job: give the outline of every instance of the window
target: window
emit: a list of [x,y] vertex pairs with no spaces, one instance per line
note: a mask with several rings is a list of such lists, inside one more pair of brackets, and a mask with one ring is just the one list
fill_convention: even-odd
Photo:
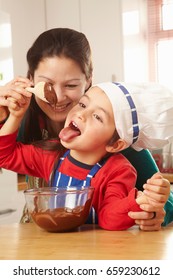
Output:
[[123,34],[124,56],[123,54],[124,60],[124,81],[139,82],[148,81],[148,43],[146,39],[147,21],[147,8],[146,1],[140,0],[131,0],[133,1],[126,0],[122,0],[122,20]]
[[157,81],[160,83],[173,89],[173,82],[172,84],[173,77],[172,75],[173,71],[173,0],[148,0],[148,34],[149,56],[149,81]]
[[130,1],[126,0],[122,0],[122,10],[123,14],[122,18],[123,26],[124,59],[124,80],[132,82],[145,82],[149,81],[158,82],[173,89],[173,23],[173,0],[134,0]]
[[8,82],[13,78],[13,68],[12,51],[11,32],[11,28],[10,17],[7,13],[0,11],[0,85],[3,85]]

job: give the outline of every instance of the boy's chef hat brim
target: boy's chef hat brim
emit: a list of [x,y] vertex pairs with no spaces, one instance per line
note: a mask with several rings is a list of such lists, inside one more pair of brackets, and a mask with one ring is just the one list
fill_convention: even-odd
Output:
[[116,128],[120,138],[125,140],[128,145],[131,146],[138,151],[142,149],[159,149],[169,143],[169,138],[173,137],[173,92],[166,88],[158,84],[152,83],[141,84],[119,83],[114,83],[108,82],[95,85],[104,91],[112,104]]

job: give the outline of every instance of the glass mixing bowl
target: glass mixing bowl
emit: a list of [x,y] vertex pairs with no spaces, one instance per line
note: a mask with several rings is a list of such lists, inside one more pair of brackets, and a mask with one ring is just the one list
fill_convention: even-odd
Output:
[[92,203],[92,200],[94,191],[94,187],[84,187],[80,188],[76,187],[66,187],[62,188],[52,187],[45,187],[39,188],[25,190],[24,193],[27,205],[28,210],[34,222],[41,228],[47,231],[52,232],[60,232],[71,231],[85,223],[88,217]]

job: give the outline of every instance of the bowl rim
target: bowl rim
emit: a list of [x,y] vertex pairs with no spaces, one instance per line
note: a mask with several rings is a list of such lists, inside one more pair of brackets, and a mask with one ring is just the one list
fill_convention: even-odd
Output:
[[81,187],[71,186],[69,187],[47,187],[33,188],[25,190],[24,189],[24,194],[27,195],[34,195],[38,194],[47,195],[53,195],[65,193],[79,193],[91,191],[94,191],[94,187],[90,186],[83,186]]

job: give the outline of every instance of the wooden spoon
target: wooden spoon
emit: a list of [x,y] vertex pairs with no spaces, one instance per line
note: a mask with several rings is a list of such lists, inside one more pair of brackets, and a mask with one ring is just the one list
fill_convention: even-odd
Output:
[[56,105],[57,101],[58,101],[57,98],[56,93],[52,85],[48,83],[44,82],[40,82],[36,84],[35,87],[27,87],[26,90],[30,92],[35,94],[36,96],[42,100],[51,104],[52,105]]

